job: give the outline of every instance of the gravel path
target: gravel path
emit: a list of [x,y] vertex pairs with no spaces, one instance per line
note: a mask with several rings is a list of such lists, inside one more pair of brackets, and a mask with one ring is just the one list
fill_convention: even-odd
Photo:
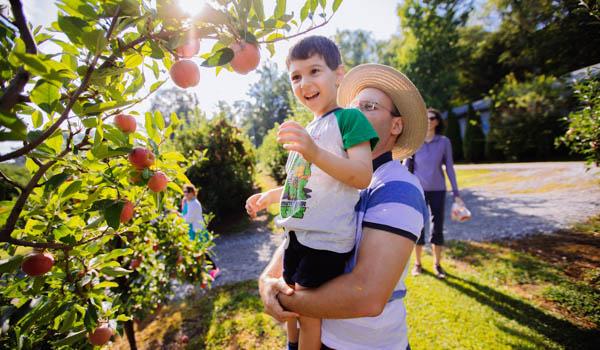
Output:
[[[483,184],[477,185],[461,190],[461,195],[473,214],[473,219],[465,223],[457,223],[450,220],[449,215],[452,196],[448,196],[445,235],[448,240],[490,240],[502,238],[511,238],[539,232],[551,232],[568,226],[600,212],[600,169],[586,171],[583,163],[568,162],[566,163],[537,163],[470,165],[457,166],[457,169],[473,169],[489,171],[482,176]],[[262,226],[236,234],[218,237],[216,243],[217,262],[223,273],[216,281],[214,285],[220,285],[237,281],[256,279],[269,260],[275,248],[281,243],[283,236],[272,234]]]

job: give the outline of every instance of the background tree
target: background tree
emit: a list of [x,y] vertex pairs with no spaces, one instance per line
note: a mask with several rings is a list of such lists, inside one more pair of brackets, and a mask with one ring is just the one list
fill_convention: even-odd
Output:
[[573,153],[577,153],[583,155],[589,164],[593,163],[597,166],[600,166],[600,78],[597,76],[580,82],[575,86],[574,93],[578,101],[576,110],[569,114],[566,120],[568,123],[568,129],[565,135],[556,140],[557,145],[565,144],[570,148]]
[[379,62],[378,51],[379,49],[377,41],[373,37],[371,32],[363,30],[337,30],[333,39],[339,47],[343,62],[347,70],[364,63],[375,63]]
[[566,124],[564,118],[568,113],[570,102],[570,93],[568,88],[556,78],[551,76],[537,76],[521,82],[513,75],[508,75],[503,85],[492,93],[491,97],[494,102],[488,137],[494,142],[496,148],[510,161],[520,161],[558,159],[565,154],[565,149],[555,149],[554,140],[566,132]]
[[458,29],[465,25],[471,5],[471,1],[430,0],[432,1],[406,0],[398,8],[398,13],[404,33],[404,40],[408,45],[399,53],[405,57],[399,57],[399,69],[407,75],[419,89],[425,100],[429,106],[444,110],[449,107],[458,85],[458,75],[456,66],[459,56],[459,49],[457,45],[459,37]]
[[445,121],[447,125],[445,135],[450,139],[452,147],[454,161],[459,161],[463,159],[463,145],[461,133],[458,119],[450,110],[447,117]]
[[165,117],[167,126],[170,122],[169,117],[174,112],[178,117],[188,123],[190,122],[192,115],[198,110],[198,99],[196,94],[187,90],[183,90],[179,88],[173,87],[174,88],[158,90],[151,100],[151,104],[150,111],[159,111]]
[[272,128],[275,123],[282,123],[290,112],[290,94],[291,88],[287,73],[279,71],[277,65],[272,62],[267,62],[257,71],[260,76],[259,81],[251,85],[247,94],[250,99],[249,101],[237,101],[234,105],[241,117],[240,124],[247,133],[255,146],[258,147],[262,142],[268,130]]
[[253,148],[248,138],[243,134],[241,130],[232,125],[221,112],[210,120],[203,118],[197,118],[186,128],[180,131],[176,136],[174,142],[176,147],[189,159],[198,159],[198,154],[202,155],[201,159],[187,169],[186,174],[189,179],[198,189],[198,197],[206,211],[212,212],[215,216],[213,224],[222,224],[238,220],[245,212],[245,201],[253,192],[253,183],[255,158]]
[[466,162],[479,162],[484,159],[485,145],[485,136],[482,129],[480,115],[475,111],[470,104],[467,116],[467,124],[463,144],[463,154]]

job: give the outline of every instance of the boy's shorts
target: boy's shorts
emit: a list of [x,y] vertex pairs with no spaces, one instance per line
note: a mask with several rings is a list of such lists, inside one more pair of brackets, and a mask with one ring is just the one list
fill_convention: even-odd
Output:
[[283,277],[287,284],[292,285],[296,283],[307,288],[315,288],[332,279],[344,273],[346,263],[352,255],[353,251],[345,253],[339,253],[326,250],[320,250],[307,247],[301,244],[298,240],[294,231],[289,231],[289,243],[284,253],[283,266]]

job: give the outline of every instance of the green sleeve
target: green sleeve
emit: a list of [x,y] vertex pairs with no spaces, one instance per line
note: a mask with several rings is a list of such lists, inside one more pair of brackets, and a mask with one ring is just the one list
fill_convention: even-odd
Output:
[[357,109],[341,109],[334,112],[336,117],[341,134],[344,148],[346,150],[358,144],[369,141],[371,146],[371,150],[373,150],[379,140],[377,133],[362,112]]

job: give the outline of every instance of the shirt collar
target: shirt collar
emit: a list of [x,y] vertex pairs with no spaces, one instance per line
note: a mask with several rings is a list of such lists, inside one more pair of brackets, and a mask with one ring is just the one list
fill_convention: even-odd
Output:
[[393,160],[392,153],[393,152],[389,151],[387,152],[382,154],[373,160],[373,171],[377,170],[380,166],[388,162]]
[[340,107],[335,107],[335,108],[327,112],[320,116],[318,117],[321,118],[330,114],[338,110],[343,109]]

